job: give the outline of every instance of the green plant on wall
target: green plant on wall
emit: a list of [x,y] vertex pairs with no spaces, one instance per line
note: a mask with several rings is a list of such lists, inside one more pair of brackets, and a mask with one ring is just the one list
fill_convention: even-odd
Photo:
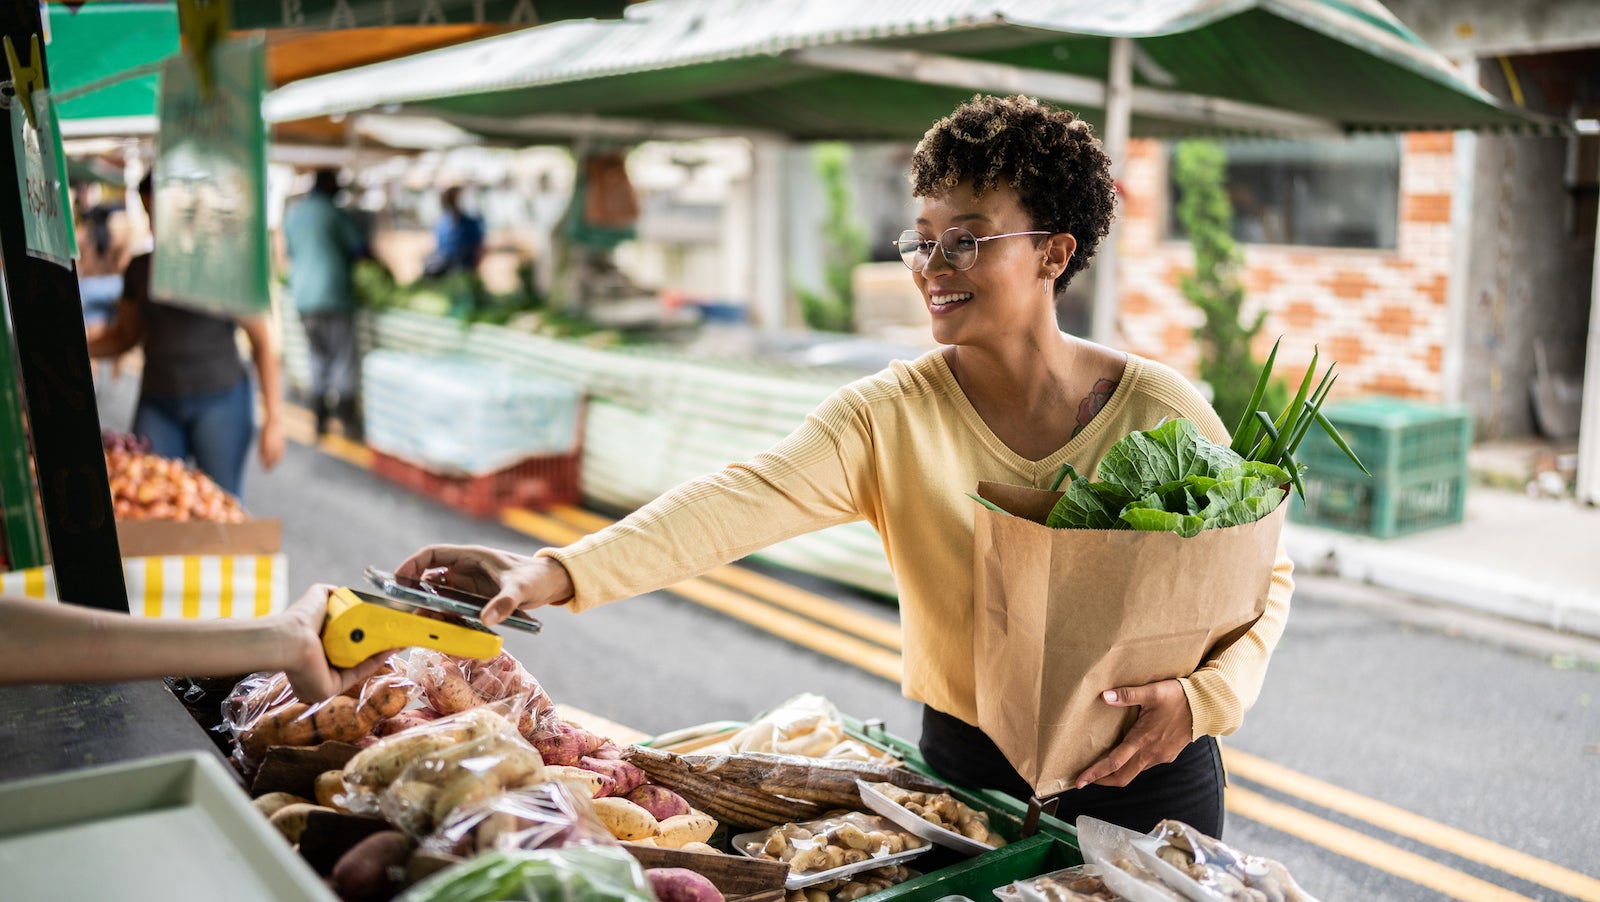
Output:
[[[1181,141],[1173,153],[1174,176],[1179,192],[1177,215],[1187,233],[1194,252],[1194,271],[1180,278],[1180,291],[1202,312],[1205,324],[1194,332],[1200,346],[1200,378],[1212,387],[1213,406],[1224,423],[1236,424],[1249,407],[1256,380],[1261,368],[1252,353],[1252,342],[1264,324],[1266,313],[1263,309],[1247,323],[1243,321],[1244,291],[1239,272],[1242,259],[1231,233],[1232,206],[1225,189],[1226,155],[1218,144],[1208,141]],[[1288,395],[1281,382],[1273,381],[1268,389],[1267,404],[1277,410]]]
[[811,328],[825,331],[850,332],[854,330],[854,303],[852,277],[855,267],[868,259],[867,238],[855,215],[853,191],[850,182],[850,146],[836,141],[816,144],[813,150],[813,163],[824,193],[826,215],[823,224],[823,290],[815,291],[796,286],[803,320]]

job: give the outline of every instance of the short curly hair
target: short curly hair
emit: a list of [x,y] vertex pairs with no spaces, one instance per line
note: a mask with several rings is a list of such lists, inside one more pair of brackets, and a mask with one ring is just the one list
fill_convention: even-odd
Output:
[[941,196],[967,180],[978,195],[1004,182],[1016,189],[1033,228],[1073,234],[1077,248],[1055,285],[1058,291],[1087,266],[1114,219],[1115,191],[1110,172],[1110,161],[1087,123],[1069,111],[1053,109],[1029,97],[976,95],[929,129],[913,153],[910,176],[915,197]]

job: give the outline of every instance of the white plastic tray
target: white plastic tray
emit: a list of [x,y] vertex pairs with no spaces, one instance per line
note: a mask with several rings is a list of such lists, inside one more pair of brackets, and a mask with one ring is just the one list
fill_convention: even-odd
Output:
[[1138,852],[1138,841],[1150,839],[1144,834],[1095,818],[1080,814],[1075,823],[1078,834],[1079,847],[1085,861],[1099,866],[1101,878],[1108,888],[1129,902],[1184,902],[1184,896],[1154,880],[1145,880],[1117,866],[1115,862],[1119,859],[1143,864]]
[[254,807],[217,757],[207,753],[184,753],[0,784],[0,874],[5,874],[3,897],[18,899],[87,899],[125,902],[338,902],[308,865]]
[[[785,888],[793,890],[866,871],[900,864],[918,856],[932,846],[925,838],[922,845],[899,852],[876,857],[871,857],[863,861],[824,871],[797,873],[791,870],[785,882]],[[770,831],[762,830],[731,836],[731,843],[740,854],[754,858],[761,857],[746,850],[746,846],[753,842],[761,842]],[[804,822],[799,826],[808,826]]]
[[979,855],[992,851],[996,848],[931,823],[897,803],[866,780],[857,779],[862,801],[871,810],[887,818],[898,826],[923,839],[968,855]]
[[1133,847],[1141,862],[1165,884],[1193,902],[1228,902],[1228,897],[1216,890],[1202,884],[1158,855],[1156,851],[1157,841],[1150,837],[1142,836],[1133,842]]

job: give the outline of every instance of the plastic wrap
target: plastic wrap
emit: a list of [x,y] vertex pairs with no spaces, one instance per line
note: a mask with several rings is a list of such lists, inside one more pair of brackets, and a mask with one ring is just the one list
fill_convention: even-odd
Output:
[[531,850],[591,845],[616,846],[617,841],[599,818],[589,800],[570,786],[559,781],[551,781],[493,796],[480,803],[456,808],[420,844],[425,850],[468,857],[493,849],[520,849]]
[[993,894],[1003,902],[1116,902],[1123,899],[1108,887],[1101,876],[1102,868],[1092,863],[1063,869],[996,888]]
[[1150,835],[1154,843],[1136,844],[1135,848],[1153,854],[1155,860],[1146,861],[1162,880],[1171,884],[1178,878],[1189,879],[1217,898],[1231,902],[1317,902],[1298,885],[1282,864],[1272,859],[1246,854],[1179,821],[1169,819],[1160,822]]
[[827,698],[811,693],[803,693],[789,699],[719,742],[695,750],[701,754],[723,754],[745,752],[761,752],[827,758],[837,758],[885,764],[896,763],[893,758],[845,735],[838,709]]
[[267,748],[274,745],[309,746],[332,740],[361,744],[371,739],[382,724],[402,711],[417,695],[417,686],[407,674],[404,656],[393,654],[379,671],[342,694],[311,705],[298,700],[283,673],[264,672],[253,674],[240,681],[222,704],[222,723],[235,739],[233,761],[244,773],[251,774],[258,768]]
[[655,902],[655,897],[640,865],[621,848],[582,847],[533,851],[515,849],[490,851],[438,872],[406,890],[395,902],[506,902],[510,900],[536,900],[540,902]]
[[[787,889],[785,902],[849,902],[922,876],[919,872],[901,865],[890,865],[861,871],[845,876],[808,884],[801,888]],[[964,897],[944,897],[948,899]]]
[[928,841],[907,832],[880,816],[851,811],[800,823],[793,823],[734,837],[733,846],[746,856],[784,862],[790,867],[789,888],[807,886],[898,863],[921,853],[931,846]]
[[861,781],[861,800],[872,810],[887,817],[908,831],[939,844],[971,854],[979,854],[1006,845],[1005,838],[991,832],[988,812],[976,811],[947,792],[932,793],[907,790],[889,783],[871,783]]
[[428,835],[457,808],[481,802],[503,792],[543,782],[546,778],[538,752],[519,734],[509,718],[490,706],[480,706],[383,738],[355,755],[344,767],[342,804],[354,814],[380,815],[415,839]]
[[484,705],[499,703],[502,710],[513,718],[519,733],[531,740],[556,731],[558,722],[553,703],[535,678],[510,654],[503,652],[494,658],[482,660],[457,657],[429,649],[418,648],[411,651],[409,675],[420,687],[428,708],[445,715],[457,714]]

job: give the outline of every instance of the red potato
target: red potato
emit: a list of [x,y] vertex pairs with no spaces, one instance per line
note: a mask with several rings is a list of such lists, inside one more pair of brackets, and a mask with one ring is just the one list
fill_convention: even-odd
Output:
[[607,741],[592,752],[588,753],[590,757],[605,760],[621,760],[623,756],[622,749],[611,742]]
[[724,902],[724,896],[709,879],[697,872],[686,868],[649,868],[645,873],[659,902]]
[[672,817],[691,813],[691,807],[682,797],[667,788],[651,784],[647,784],[636,787],[622,796],[648,811],[660,822]]
[[614,796],[625,796],[646,782],[646,775],[641,769],[629,762],[620,760],[604,759],[585,756],[578,761],[577,766],[609,777],[616,783],[608,794]]
[[581,759],[605,744],[605,740],[588,731],[559,720],[553,730],[526,737],[540,752],[545,764],[577,766]]
[[438,711],[425,707],[416,709],[404,711],[384,721],[379,725],[378,732],[380,736],[388,736],[414,728],[438,719],[441,715]]

